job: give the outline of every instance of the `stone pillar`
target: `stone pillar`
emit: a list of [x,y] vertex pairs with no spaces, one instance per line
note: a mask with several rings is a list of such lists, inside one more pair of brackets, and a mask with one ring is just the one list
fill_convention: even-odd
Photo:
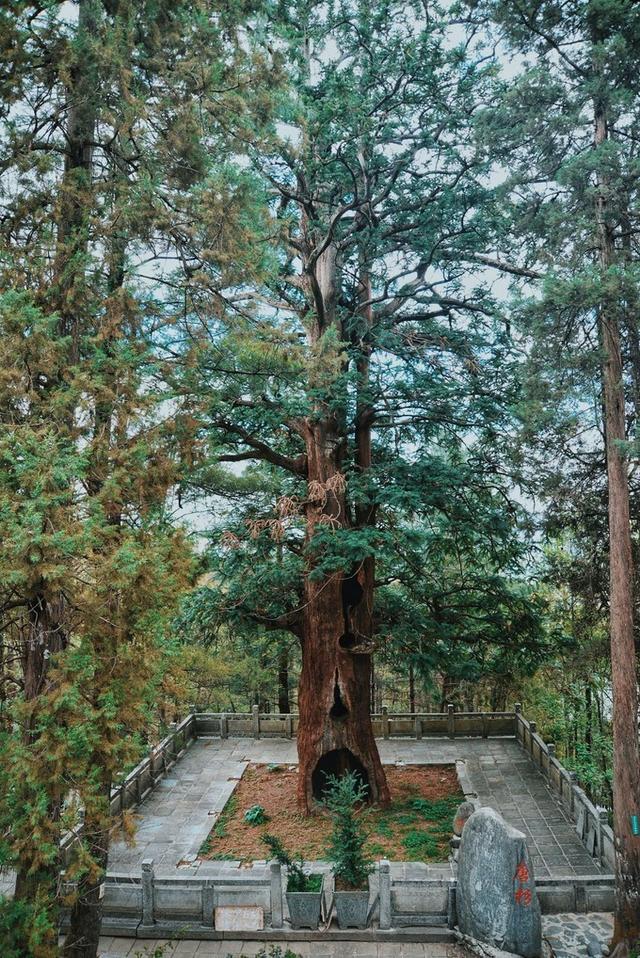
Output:
[[598,852],[598,857],[601,865],[604,865],[604,844],[602,836],[602,828],[608,824],[608,814],[606,808],[598,808],[598,817],[596,825],[596,829]]
[[379,926],[381,930],[387,930],[391,928],[391,892],[390,861],[382,859],[379,864]]
[[389,736],[389,724],[388,709],[385,705],[382,708],[382,724],[383,738],[388,740]]
[[447,925],[449,929],[455,929],[457,922],[456,895],[456,885],[453,880],[448,887],[447,898]]
[[422,719],[420,716],[416,716],[414,721],[415,731],[415,738],[418,740],[422,739]]
[[260,738],[260,725],[259,706],[255,704],[252,709],[252,723],[253,737],[256,739]]
[[222,740],[228,738],[228,717],[224,712],[220,717],[220,736]]
[[270,864],[270,887],[271,909],[271,924],[273,928],[283,928],[283,901],[282,886],[281,867],[280,863],[273,860]]
[[214,882],[206,880],[202,887],[202,915],[201,917],[202,925],[206,927],[214,927]]
[[293,735],[293,723],[292,716],[289,712],[285,717],[285,734],[287,739],[292,739]]
[[488,727],[489,723],[487,715],[484,711],[481,714],[481,718],[482,738],[488,738],[488,731],[489,731]]
[[142,859],[141,867],[142,871],[142,922],[143,926],[154,925],[154,861],[152,858]]
[[455,724],[454,705],[450,703],[447,706],[447,729],[449,738],[455,738]]

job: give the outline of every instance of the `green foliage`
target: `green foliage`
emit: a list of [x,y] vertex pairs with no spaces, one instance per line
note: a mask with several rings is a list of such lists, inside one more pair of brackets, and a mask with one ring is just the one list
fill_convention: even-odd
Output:
[[[255,958],[301,958],[301,956],[287,947],[284,951],[281,945],[270,944],[261,948],[256,953]],[[233,958],[230,954],[226,958]]]
[[0,898],[0,936],[3,958],[30,958],[40,948],[47,937],[50,930],[47,921],[47,917],[35,902],[21,901],[15,901],[11,899]]
[[353,771],[339,777],[327,775],[327,791],[324,802],[332,818],[332,831],[328,854],[331,861],[336,881],[342,889],[355,890],[367,887],[368,876],[374,866],[365,851],[368,836],[363,825],[362,814],[357,815],[356,806],[366,801],[368,788]]
[[262,805],[257,804],[252,806],[244,812],[243,818],[248,824],[257,825],[265,824],[269,820]]
[[321,874],[308,873],[304,872],[304,858],[293,858],[277,836],[266,833],[262,836],[262,840],[270,851],[273,858],[287,868],[287,892],[318,892],[322,889],[323,878]]
[[225,805],[216,822],[212,830],[202,844],[200,850],[200,855],[207,855],[210,851],[212,843],[215,838],[221,838],[225,837],[226,831],[226,826],[237,810],[237,798],[233,793]]

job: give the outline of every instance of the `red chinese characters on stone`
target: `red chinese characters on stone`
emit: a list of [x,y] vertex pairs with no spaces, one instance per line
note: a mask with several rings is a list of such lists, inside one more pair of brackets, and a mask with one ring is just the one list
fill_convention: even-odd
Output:
[[526,907],[530,906],[532,899],[532,892],[528,889],[518,888],[515,893],[515,900],[517,904],[523,905]]
[[524,888],[521,886],[530,881],[530,874],[525,862],[521,861],[518,866],[514,877],[517,886],[514,895],[516,903],[525,907],[530,907],[532,900],[532,891],[528,888]]

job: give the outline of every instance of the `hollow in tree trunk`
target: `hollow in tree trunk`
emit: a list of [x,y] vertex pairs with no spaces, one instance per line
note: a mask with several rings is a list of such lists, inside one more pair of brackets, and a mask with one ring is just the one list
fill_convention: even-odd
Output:
[[[313,574],[313,557],[305,579],[305,609],[302,643],[302,666],[299,688],[298,754],[299,758],[298,805],[306,813],[311,812],[313,797],[320,798],[326,786],[326,775],[354,771],[368,784],[370,801],[388,805],[390,796],[372,728],[369,706],[371,651],[361,651],[360,637],[366,628],[371,635],[372,563],[363,565],[351,574],[338,571],[316,578]],[[334,432],[331,423],[308,423],[307,447],[310,499],[307,511],[307,540],[311,539],[318,524],[341,525],[345,522],[345,499]]]

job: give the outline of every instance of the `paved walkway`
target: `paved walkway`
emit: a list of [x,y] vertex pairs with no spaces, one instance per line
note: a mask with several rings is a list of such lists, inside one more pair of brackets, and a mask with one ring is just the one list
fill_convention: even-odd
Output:
[[[469,954],[456,945],[408,943],[383,943],[349,942],[321,943],[295,942],[289,946],[295,956],[306,958],[465,958]],[[228,955],[256,956],[265,945],[257,942],[215,941],[206,942],[186,941],[175,943],[137,939],[101,938],[99,952],[100,958],[122,958],[122,956],[152,958],[155,948],[164,944],[166,948],[161,958],[224,958]],[[283,958],[287,952],[287,945],[284,941],[281,945]],[[266,946],[266,955],[270,956],[270,945]]]
[[[524,832],[527,837],[537,877],[556,877],[601,873],[600,867],[589,855],[577,836],[573,825],[540,774],[514,739],[393,739],[378,741],[384,764],[444,764],[464,760],[468,777],[480,801],[495,808],[509,822]],[[297,761],[296,742],[280,739],[198,739],[171,772],[137,810],[140,817],[135,846],[129,847],[120,842],[112,844],[109,861],[110,870],[139,872],[142,859],[151,857],[160,869],[192,865],[202,844],[249,762],[293,764]]]

